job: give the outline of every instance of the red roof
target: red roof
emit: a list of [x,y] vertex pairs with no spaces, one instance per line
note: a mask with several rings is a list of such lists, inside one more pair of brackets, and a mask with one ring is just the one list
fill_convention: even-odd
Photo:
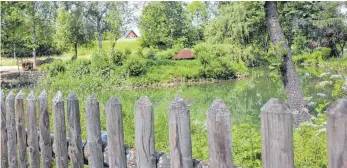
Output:
[[175,56],[171,58],[175,60],[180,59],[194,59],[194,58],[192,53],[193,52],[188,49],[184,49],[180,51],[176,56]]

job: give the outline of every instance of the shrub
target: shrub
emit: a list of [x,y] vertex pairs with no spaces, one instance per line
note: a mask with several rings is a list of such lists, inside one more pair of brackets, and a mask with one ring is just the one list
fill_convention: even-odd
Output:
[[124,56],[126,57],[130,56],[132,52],[131,51],[129,48],[125,48],[124,51]]
[[128,59],[127,60],[125,66],[126,71],[128,72],[130,76],[139,76],[144,73],[145,73],[146,69],[146,60],[144,58],[137,56],[132,56]]
[[299,64],[304,63],[304,62],[308,57],[308,55],[296,55],[298,56],[293,56],[293,61],[295,64]]
[[111,52],[111,61],[114,65],[119,66],[123,65],[123,61],[125,58],[125,57],[123,53],[117,50],[113,52]]
[[176,53],[174,49],[169,49],[167,50],[161,51],[156,54],[156,58],[161,59],[169,59],[173,57],[173,55],[174,57]]
[[231,45],[224,44],[212,45],[204,43],[199,44],[194,46],[193,50],[195,55],[199,61],[201,65],[201,76],[209,78],[222,79],[227,79],[234,76],[237,73],[245,73],[249,70],[243,61],[241,57],[236,56],[235,57],[231,51]]
[[77,60],[72,63],[69,67],[72,74],[72,76],[76,77],[80,77],[79,78],[90,73],[90,68],[91,62],[89,60],[79,59],[81,60]]
[[241,60],[237,61],[239,62],[233,62],[232,65],[232,70],[238,73],[242,74],[246,74],[248,73],[248,69],[245,63]]
[[91,66],[93,70],[94,71],[99,75],[101,75],[105,77],[109,76],[111,67],[110,60],[106,53],[107,52],[101,51],[97,51],[92,53]]
[[61,60],[56,60],[51,63],[52,64],[47,64],[43,65],[43,67],[41,69],[46,72],[49,76],[53,77],[58,75],[60,73],[65,73],[66,69],[66,68],[63,61]]
[[327,167],[327,159],[326,155],[327,147],[325,126],[323,125],[319,125],[313,126],[313,124],[311,123],[305,123],[300,126],[300,129],[296,129],[293,134],[294,138],[294,150],[295,156],[294,154],[295,167]]
[[330,55],[331,49],[329,48],[323,47],[316,50],[312,53],[311,54],[307,54],[301,55],[293,56],[293,59],[294,63],[299,64],[303,63],[310,64],[316,64],[320,63],[324,60],[328,59]]
[[148,48],[143,48],[142,53],[144,58],[153,60],[153,58],[154,60],[156,55],[159,51],[159,50],[152,47]]
[[332,96],[335,98],[339,98],[343,97],[343,92],[344,94],[343,90],[343,86],[345,82],[344,80],[336,80],[334,83],[333,87],[334,87],[332,92]]
[[330,57],[331,49],[326,47],[323,47],[318,49],[321,53],[321,55],[322,59],[326,60],[327,59]]

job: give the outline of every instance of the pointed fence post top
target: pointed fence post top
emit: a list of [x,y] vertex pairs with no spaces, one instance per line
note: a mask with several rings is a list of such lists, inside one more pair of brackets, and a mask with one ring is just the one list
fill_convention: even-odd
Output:
[[95,93],[93,93],[87,98],[86,103],[90,103],[88,104],[93,103],[98,103],[98,101],[97,97]]
[[23,99],[24,95],[22,90],[20,90],[17,94],[15,98],[16,99]]
[[217,98],[217,100],[216,98],[210,107],[208,111],[208,114],[229,114],[230,112],[228,108],[220,98]]
[[183,97],[181,95],[177,94],[176,96],[175,94],[174,101],[183,101]]
[[11,90],[7,96],[6,99],[14,99],[14,97],[13,90]]
[[149,96],[141,96],[139,100],[137,100],[135,105],[138,106],[152,106],[152,104],[149,98],[147,97]]
[[75,92],[72,92],[68,95],[67,100],[78,100],[78,98]]
[[338,116],[343,115],[347,115],[347,99],[342,99],[342,98],[337,100],[332,104],[331,104],[327,110],[327,114],[332,115],[336,115]]
[[35,100],[34,92],[32,90],[29,95],[28,95],[26,99],[29,100]]
[[290,113],[291,115],[291,112],[289,108],[285,105],[283,103],[280,99],[276,98],[272,98],[260,109],[261,111],[261,113],[279,113],[277,114],[284,113]]
[[172,109],[183,108],[184,110],[188,110],[188,107],[185,102],[184,102],[182,97],[180,96],[182,95],[176,95],[174,99],[170,105],[170,107],[168,108]]
[[106,102],[106,106],[112,105],[113,104],[117,104],[117,105],[121,104],[117,96],[113,96]]
[[60,90],[59,90],[55,96],[52,101],[54,102],[52,103],[58,102],[62,102],[63,100],[63,96]]
[[45,90],[44,90],[40,93],[39,98],[39,99],[43,99],[47,98],[47,94]]

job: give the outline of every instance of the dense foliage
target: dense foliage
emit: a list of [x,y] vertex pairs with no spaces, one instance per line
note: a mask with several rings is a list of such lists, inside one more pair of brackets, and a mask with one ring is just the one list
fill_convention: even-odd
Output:
[[[51,96],[58,90],[62,90],[65,94],[74,90],[83,100],[94,91],[99,97],[102,112],[103,105],[111,95],[119,95],[123,104],[125,139],[126,144],[134,145],[134,135],[133,104],[140,95],[149,94],[155,105],[155,132],[157,149],[165,152],[169,151],[167,107],[176,92],[196,102],[191,105],[193,157],[206,160],[208,156],[206,135],[205,112],[212,99],[220,96],[231,109],[233,122],[232,130],[235,165],[246,167],[261,167],[261,140],[259,124],[259,108],[272,96],[284,98],[283,84],[278,80],[271,80],[275,75],[271,72],[267,74],[254,74],[250,67],[266,65],[272,70],[278,69],[280,61],[269,41],[264,12],[264,2],[217,2],[213,3],[196,1],[190,3],[180,2],[145,2],[140,16],[134,17],[136,7],[125,2],[9,2],[1,2],[1,50],[2,56],[14,57],[31,56],[35,51],[38,56],[68,53],[68,59],[57,59],[50,64],[41,65],[40,70],[45,71],[46,75],[39,83],[39,89],[47,89]],[[347,68],[347,58],[343,55],[347,36],[346,21],[346,13],[341,12],[341,8],[346,8],[345,3],[335,2],[282,2],[278,5],[283,30],[293,52],[293,61],[298,65],[308,65]],[[314,117],[312,123],[303,124],[301,128],[294,131],[295,167],[327,167],[326,156],[326,138],[324,110],[331,100],[345,96],[342,89],[344,81],[342,76],[322,76],[324,72],[311,67],[306,67],[303,82],[312,77],[322,80],[303,88],[306,95],[313,90],[315,95],[306,96],[305,100],[312,102],[310,109]],[[222,80],[249,75],[247,80],[241,81],[236,85],[222,83],[214,87],[209,86],[166,88],[166,86],[181,86],[187,83],[200,83],[222,79]],[[137,21],[142,35],[136,40],[119,40],[124,32],[129,30],[129,23]],[[171,58],[184,48],[190,48],[193,52],[194,60],[171,60]],[[165,87],[165,92],[149,90],[134,91],[133,88],[149,88],[152,87]],[[257,100],[239,100],[241,94],[257,95]],[[268,97],[258,94],[263,90],[267,91]],[[101,122],[105,123],[105,115],[101,112]],[[82,121],[85,119],[84,109],[81,108]],[[84,55],[77,59],[71,55]],[[252,76],[258,76],[262,81],[257,80]],[[85,104],[81,100],[81,107]]]
[[181,2],[151,2],[145,6],[142,12],[139,25],[142,33],[143,46],[149,46],[165,48],[172,48],[174,44],[177,40],[182,42],[186,46],[192,43],[192,27],[188,17],[188,12],[183,7]]

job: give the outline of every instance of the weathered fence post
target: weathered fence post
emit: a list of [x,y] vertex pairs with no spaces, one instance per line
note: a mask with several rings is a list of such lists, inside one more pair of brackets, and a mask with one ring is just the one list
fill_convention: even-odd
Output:
[[279,99],[275,98],[271,98],[261,109],[261,123],[262,145],[262,164],[264,168],[294,168],[293,140],[292,125],[292,114],[288,107],[285,106]]
[[6,109],[8,116],[7,120],[7,124],[8,142],[7,141],[8,148],[9,166],[9,168],[17,168],[17,145],[16,135],[15,120],[14,96],[12,90],[8,95],[6,99]]
[[328,167],[331,168],[347,168],[347,99],[339,99],[330,106],[327,111],[327,126],[328,146]]
[[212,104],[207,114],[208,141],[210,167],[215,168],[219,167],[228,168],[234,168],[233,163],[232,150],[231,143],[232,145],[231,134],[231,125],[230,112],[224,103],[221,99],[216,99]]
[[114,168],[126,168],[126,162],[125,149],[124,140],[123,125],[122,110],[122,106],[117,97],[112,97],[106,104],[105,110],[106,112],[106,123],[108,135],[108,151],[109,167]]
[[70,159],[70,163],[72,168],[83,168],[84,162],[83,158],[82,145],[81,147],[82,141],[81,135],[80,116],[79,105],[79,101],[76,94],[75,93],[71,93],[67,98],[67,111],[68,117],[69,133],[70,143],[69,141],[68,151]]
[[140,168],[155,168],[156,166],[155,150],[154,131],[154,122],[152,104],[147,96],[143,96],[136,102],[135,107],[135,135],[136,157],[137,167]]
[[89,167],[96,168],[103,168],[103,159],[102,146],[101,133],[100,118],[99,103],[95,94],[90,95],[85,103],[86,113],[86,120],[87,136],[88,158],[88,163]]
[[27,140],[29,152],[29,163],[30,167],[35,167],[39,168],[40,167],[39,152],[38,134],[37,130],[36,113],[36,101],[33,90],[27,97],[26,112],[27,112],[28,132],[28,140]]
[[1,143],[0,141],[1,145],[0,147],[1,149],[1,167],[8,167],[8,159],[7,142],[7,136],[6,119],[6,112],[5,101],[5,97],[4,92],[1,91],[0,94],[1,113],[1,131],[0,135]]
[[190,119],[190,112],[187,105],[184,103],[182,98],[178,94],[172,103],[171,103],[169,111],[169,127],[170,149],[170,164],[171,168],[189,168],[193,167],[192,154],[191,134]]
[[25,128],[24,109],[23,97],[23,93],[21,90],[16,96],[15,101],[16,121],[16,126],[18,145],[18,167],[22,168],[26,168],[27,166],[27,161],[26,157],[27,153],[26,154],[27,142],[27,138]]
[[62,91],[58,91],[55,97],[53,98],[52,105],[54,120],[54,150],[55,154],[56,166],[58,168],[67,168],[68,166],[68,158],[66,136],[65,116],[64,109],[64,105],[63,96],[61,92]]
[[42,168],[51,168],[52,166],[52,149],[51,145],[50,128],[50,124],[48,108],[48,103],[47,96],[45,91],[42,91],[40,95],[39,96],[39,103],[38,101],[39,107],[39,112],[40,116],[39,123],[40,145],[41,153],[42,164]]

